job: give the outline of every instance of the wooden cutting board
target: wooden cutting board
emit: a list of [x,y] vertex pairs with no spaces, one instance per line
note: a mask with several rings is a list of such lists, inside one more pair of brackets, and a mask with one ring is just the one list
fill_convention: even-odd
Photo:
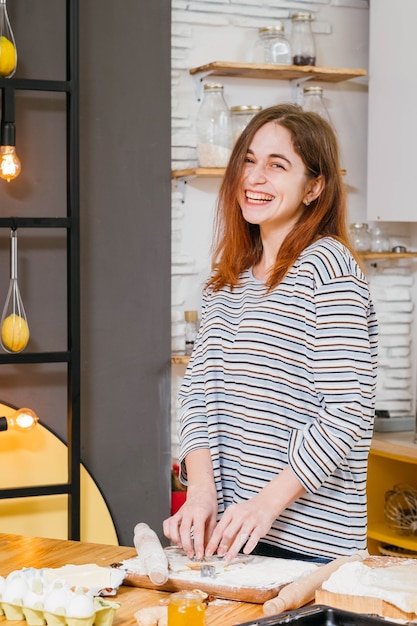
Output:
[[235,586],[237,587],[224,586],[209,578],[203,578],[199,579],[197,584],[195,581],[190,582],[183,579],[177,578],[173,575],[165,584],[158,586],[153,584],[150,580],[148,576],[134,573],[128,571],[123,584],[161,591],[174,592],[184,590],[193,590],[197,588],[211,596],[224,599],[261,604],[278,595],[279,591],[286,583],[264,588],[249,587]]
[[[405,612],[399,608],[381,599],[363,596],[333,593],[321,588],[315,592],[315,600],[316,604],[323,604],[331,607],[364,614],[372,614],[393,619],[402,619],[408,621],[417,619],[417,614]],[[376,556],[363,560],[364,564],[371,567],[386,567],[403,563],[404,559],[396,557],[382,557]]]
[[[196,576],[192,578],[185,578],[183,573],[170,570],[167,582],[162,585],[156,585],[151,582],[148,576],[129,570],[129,562],[114,565],[127,570],[123,584],[162,591],[174,592],[182,590],[192,590],[197,588],[211,596],[219,598],[261,604],[272,598],[276,597],[282,588],[295,578],[288,579],[288,572],[292,571],[288,561],[267,557],[256,556],[253,563],[249,560],[242,568],[228,573],[227,581],[220,575],[215,578],[202,577],[195,572]],[[277,572],[277,568],[280,569],[280,574],[268,575],[269,582],[264,584],[260,582],[256,583],[259,568],[266,572]],[[292,561],[293,567],[299,567],[299,563]],[[307,564],[302,564],[303,570],[305,566],[312,568]]]
[[416,619],[417,615],[414,613],[406,613],[399,608],[382,600],[377,598],[365,597],[331,593],[325,590],[320,589],[316,591],[315,600],[316,604],[321,604],[340,609],[351,611],[356,613],[377,615],[392,619],[402,619],[408,621]]

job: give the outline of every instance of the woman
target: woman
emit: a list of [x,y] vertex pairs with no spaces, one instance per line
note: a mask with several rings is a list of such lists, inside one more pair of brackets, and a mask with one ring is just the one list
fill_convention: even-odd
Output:
[[316,114],[305,112],[298,106],[283,104],[264,109],[252,119],[235,145],[219,192],[212,273],[204,291],[200,330],[180,392],[180,457],[182,481],[188,485],[186,504],[164,523],[164,534],[196,559],[216,553],[231,561],[239,551],[322,562],[366,548],[366,470],[373,425],[377,353],[377,325],[366,278],[349,245],[346,227],[346,206],[336,137],[330,125]]

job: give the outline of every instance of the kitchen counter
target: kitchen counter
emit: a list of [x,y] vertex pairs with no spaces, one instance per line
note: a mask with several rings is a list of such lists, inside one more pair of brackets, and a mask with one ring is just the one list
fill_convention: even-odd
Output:
[[400,459],[414,463],[417,463],[417,444],[415,440],[415,436],[414,431],[401,431],[399,432],[374,432],[372,440],[371,451],[372,454],[393,458]]
[[[44,538],[32,537],[0,533],[0,575],[5,576],[14,570],[30,567],[40,568],[45,567],[57,568],[67,564],[79,565],[93,563],[99,566],[106,566],[136,556],[136,550],[132,547],[124,547],[73,541]],[[135,612],[142,608],[157,605],[168,600],[170,593],[125,586],[121,586],[118,591],[117,595],[108,599],[117,602],[121,605],[115,614],[113,626],[135,625],[137,623],[134,617]],[[230,601],[216,601],[207,607],[206,616],[206,626],[229,626],[264,617],[262,605]],[[21,621],[14,621],[12,626],[24,626],[27,622]],[[7,622],[2,617],[4,625]]]

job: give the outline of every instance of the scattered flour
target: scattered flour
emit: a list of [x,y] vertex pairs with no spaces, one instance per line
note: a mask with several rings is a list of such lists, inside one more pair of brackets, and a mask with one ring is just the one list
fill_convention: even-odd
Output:
[[[219,557],[204,561],[202,564],[214,565],[216,569],[215,585],[233,588],[247,588],[266,589],[289,583],[304,575],[316,570],[318,566],[313,563],[268,557],[239,555],[231,564],[225,565],[223,560]],[[178,549],[166,548],[169,566],[169,578],[177,580],[196,581],[202,581],[199,565],[195,561],[191,561],[183,552]],[[146,573],[141,570],[139,558],[132,558],[122,562],[123,568],[130,572],[142,575]],[[206,577],[206,581],[211,580]]]

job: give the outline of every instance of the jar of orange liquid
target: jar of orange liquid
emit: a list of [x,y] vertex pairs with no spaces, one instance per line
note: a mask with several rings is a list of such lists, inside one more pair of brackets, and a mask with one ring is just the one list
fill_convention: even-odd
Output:
[[205,595],[197,591],[184,591],[186,590],[171,594],[168,606],[168,626],[204,626],[205,622],[205,605],[204,601]]

